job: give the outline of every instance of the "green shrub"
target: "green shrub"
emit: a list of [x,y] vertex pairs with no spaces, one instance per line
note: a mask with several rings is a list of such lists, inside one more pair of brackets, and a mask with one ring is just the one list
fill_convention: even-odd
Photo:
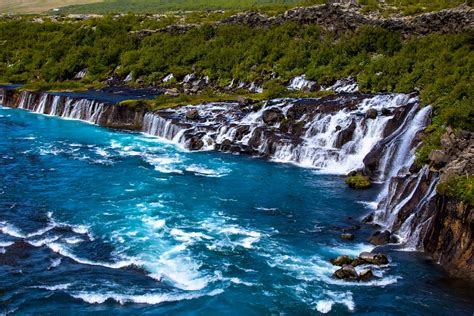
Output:
[[454,197],[466,202],[467,203],[472,206],[474,206],[474,175],[469,175],[467,176],[463,176],[451,177],[445,182],[438,184],[436,189],[439,194],[450,197]]
[[360,175],[356,175],[354,176],[350,176],[345,179],[346,184],[351,188],[356,189],[366,189],[371,187],[371,182],[369,178],[365,176]]

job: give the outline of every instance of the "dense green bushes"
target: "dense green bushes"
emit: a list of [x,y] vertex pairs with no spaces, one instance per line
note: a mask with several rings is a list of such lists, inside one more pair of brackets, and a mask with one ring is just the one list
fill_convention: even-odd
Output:
[[[208,76],[218,84],[227,85],[233,78],[248,82],[254,81],[264,83],[270,96],[280,96],[285,93],[281,86],[294,76],[303,74],[321,84],[328,84],[339,78],[350,76],[356,77],[363,92],[406,92],[419,91],[424,104],[433,104],[435,118],[432,130],[436,132],[445,124],[460,128],[473,130],[474,124],[473,84],[474,54],[474,31],[447,35],[434,34],[402,40],[400,34],[375,27],[364,27],[356,31],[337,35],[313,25],[302,26],[291,23],[265,29],[242,26],[223,26],[217,29],[206,25],[183,34],[156,33],[141,40],[128,32],[162,22],[153,22],[138,16],[128,15],[117,19],[110,17],[82,22],[68,23],[34,23],[24,20],[0,22],[0,82],[46,82],[51,83],[72,80],[75,74],[84,69],[89,71],[80,84],[89,84],[103,81],[114,73],[124,79],[131,72],[134,82],[138,79],[145,85],[161,85],[163,77],[172,72],[179,81],[189,72]],[[270,82],[276,75],[278,80]]]
[[453,177],[449,179],[445,182],[438,185],[436,189],[439,194],[450,197],[454,197],[459,199],[465,201],[472,206],[474,206],[474,176],[470,175],[471,176],[465,176]]

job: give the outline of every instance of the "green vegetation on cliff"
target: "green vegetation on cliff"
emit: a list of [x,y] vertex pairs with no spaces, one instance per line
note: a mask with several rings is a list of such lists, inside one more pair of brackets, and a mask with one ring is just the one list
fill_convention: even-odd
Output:
[[468,203],[469,205],[474,206],[474,178],[473,174],[468,176],[453,177],[449,179],[445,182],[439,184],[436,189],[438,193],[445,196],[457,198]]

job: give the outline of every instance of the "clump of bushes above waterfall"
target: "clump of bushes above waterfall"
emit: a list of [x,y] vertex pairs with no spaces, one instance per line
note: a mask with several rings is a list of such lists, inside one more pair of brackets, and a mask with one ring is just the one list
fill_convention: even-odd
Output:
[[302,74],[322,85],[328,85],[341,78],[351,76],[357,79],[362,92],[406,92],[419,91],[423,103],[433,105],[435,118],[433,128],[433,133],[445,124],[470,130],[474,128],[473,83],[474,56],[473,52],[474,32],[468,31],[457,34],[433,34],[422,37],[414,36],[404,39],[400,34],[377,27],[363,27],[356,31],[341,34],[323,30],[314,25],[299,25],[289,22],[285,24],[264,29],[235,25],[222,26],[217,28],[206,24],[182,34],[174,34],[158,32],[143,38],[129,32],[147,28],[155,28],[166,22],[151,22],[139,16],[127,15],[119,17],[108,16],[80,22],[54,23],[47,20],[42,23],[33,23],[25,17],[15,20],[4,20],[0,22],[0,82],[27,83],[46,83],[53,86],[59,82],[71,81],[79,72],[87,70],[85,76],[76,82],[85,85],[103,83],[110,77],[117,77],[123,80],[130,75],[130,85],[165,85],[161,80],[171,72],[179,82],[186,74],[193,73],[210,78],[211,82],[223,86],[227,85],[232,79],[263,84],[267,91],[267,96],[280,96],[286,94],[282,86],[293,77]]

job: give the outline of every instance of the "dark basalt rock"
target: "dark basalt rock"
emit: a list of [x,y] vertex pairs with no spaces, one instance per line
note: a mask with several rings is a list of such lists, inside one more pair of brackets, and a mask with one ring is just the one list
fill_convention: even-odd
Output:
[[336,148],[340,148],[347,143],[352,140],[356,126],[356,124],[353,120],[350,125],[346,128],[342,130],[338,133],[336,142],[335,146]]
[[378,231],[374,232],[369,238],[369,242],[374,245],[383,245],[387,244],[391,242],[391,234],[388,230],[382,231],[384,232]]
[[379,253],[362,252],[359,256],[359,259],[366,263],[370,264],[379,265],[384,265],[389,263],[388,259],[386,255]]
[[362,271],[359,273],[359,280],[362,281],[369,281],[374,278],[374,275],[371,269],[367,269]]
[[190,120],[194,120],[199,119],[199,114],[198,110],[194,109],[192,109],[187,112],[186,113],[186,118]]
[[358,280],[359,277],[355,269],[352,265],[343,265],[343,267],[339,269],[334,272],[334,277],[338,279],[351,280],[353,281]]
[[362,223],[367,224],[369,224],[373,222],[374,218],[374,214],[373,212],[369,214],[362,219]]
[[334,265],[339,266],[347,265],[352,263],[354,259],[348,256],[344,255],[343,255],[329,261]]
[[387,108],[383,108],[381,111],[381,114],[384,116],[388,116],[392,115],[392,111],[391,110]]
[[378,115],[378,114],[377,110],[373,109],[369,109],[365,114],[365,118],[368,119],[376,119]]
[[199,136],[194,136],[190,138],[188,142],[188,148],[191,150],[200,150],[204,146],[204,142],[202,140]]
[[270,108],[272,109],[265,110],[263,113],[262,118],[265,123],[269,125],[272,125],[282,121],[285,117],[281,110],[276,108]]

